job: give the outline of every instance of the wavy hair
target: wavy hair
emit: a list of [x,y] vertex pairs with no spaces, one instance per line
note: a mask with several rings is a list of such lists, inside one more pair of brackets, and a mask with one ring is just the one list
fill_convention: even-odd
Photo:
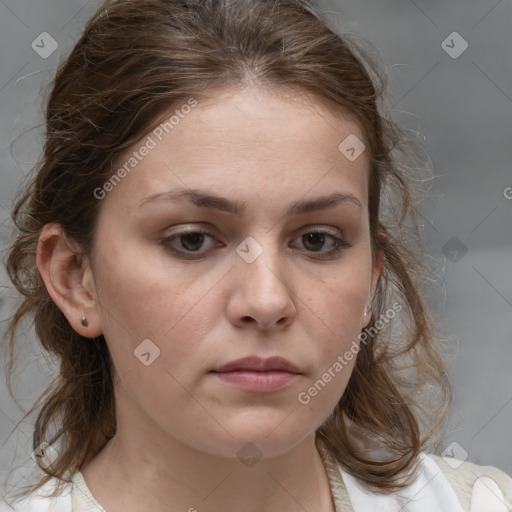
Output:
[[[94,236],[100,203],[93,192],[111,176],[113,165],[123,152],[155,127],[163,114],[191,97],[211,97],[216,90],[256,85],[270,88],[293,87],[354,116],[364,130],[370,162],[368,196],[372,257],[380,250],[386,258],[376,290],[372,315],[347,388],[332,413],[316,432],[344,468],[378,493],[390,493],[405,486],[416,473],[419,453],[440,429],[452,396],[441,352],[442,340],[424,294],[430,268],[425,263],[417,217],[416,188],[429,181],[430,165],[417,165],[419,144],[383,112],[386,74],[348,34],[340,34],[308,0],[108,0],[95,12],[68,56],[58,67],[46,102],[46,130],[43,152],[14,205],[12,215],[16,233],[5,262],[8,275],[22,297],[18,308],[10,319],[4,345],[9,354],[8,388],[12,396],[11,378],[17,334],[22,320],[32,316],[36,335],[43,348],[60,362],[59,372],[23,418],[38,410],[33,435],[33,448],[44,442],[59,443],[59,455],[38,482],[23,492],[34,491],[54,476],[67,483],[75,471],[98,453],[117,430],[111,359],[103,336],[90,340],[78,335],[50,297],[35,264],[38,238],[45,223],[59,223],[67,239],[75,241],[87,256],[94,250]],[[382,318],[393,300],[404,306],[398,320],[382,325]],[[437,394],[417,392],[436,384]]]

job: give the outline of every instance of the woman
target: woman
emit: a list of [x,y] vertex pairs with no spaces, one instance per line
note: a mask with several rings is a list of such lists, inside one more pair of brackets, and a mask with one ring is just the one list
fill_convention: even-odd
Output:
[[[450,396],[436,331],[421,289],[423,272],[411,173],[403,158],[407,151],[402,131],[378,112],[383,82],[307,2],[299,0],[200,1],[120,0],[106,2],[89,21],[82,37],[57,73],[47,108],[47,135],[43,157],[33,179],[12,214],[20,232],[6,261],[10,277],[25,298],[9,329],[11,345],[20,319],[33,313],[36,333],[45,349],[61,358],[60,374],[41,405],[34,432],[34,456],[45,475],[10,507],[16,510],[192,511],[399,510],[417,511],[510,510],[512,480],[498,469],[464,462],[459,468],[425,451],[442,423]],[[417,393],[435,383],[442,401],[429,403]]]

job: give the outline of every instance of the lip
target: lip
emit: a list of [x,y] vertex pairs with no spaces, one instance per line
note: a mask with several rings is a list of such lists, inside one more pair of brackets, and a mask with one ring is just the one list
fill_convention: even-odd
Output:
[[255,356],[248,357],[234,360],[211,371],[211,373],[222,381],[235,386],[246,391],[265,393],[277,391],[287,386],[299,376],[300,372],[296,366],[289,361],[281,357],[276,356],[265,359]]
[[212,370],[214,373],[222,373],[245,370],[255,372],[263,372],[280,371],[295,374],[301,373],[295,365],[286,359],[279,356],[270,357],[265,359],[255,355],[250,356],[234,360]]

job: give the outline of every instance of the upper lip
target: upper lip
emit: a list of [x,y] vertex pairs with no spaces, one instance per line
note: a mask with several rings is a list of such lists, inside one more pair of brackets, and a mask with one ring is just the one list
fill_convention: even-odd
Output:
[[279,356],[274,356],[265,359],[254,355],[231,361],[212,370],[214,372],[227,372],[239,370],[258,371],[264,372],[265,371],[286,371],[292,373],[300,373],[299,369],[289,361]]

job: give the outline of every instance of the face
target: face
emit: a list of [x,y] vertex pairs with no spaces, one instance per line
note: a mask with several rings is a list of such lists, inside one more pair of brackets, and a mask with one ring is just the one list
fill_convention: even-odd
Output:
[[[380,271],[372,262],[368,213],[368,159],[364,152],[353,161],[337,148],[349,134],[365,140],[360,126],[349,117],[311,99],[250,89],[221,94],[180,110],[172,129],[150,131],[113,169],[121,168],[136,150],[140,158],[103,196],[91,264],[91,281],[101,326],[115,366],[118,415],[134,431],[153,430],[201,451],[231,457],[249,441],[268,457],[286,452],[318,428],[331,413],[344,391],[356,359],[338,359],[357,344],[357,337],[371,317],[363,315]],[[290,367],[273,365],[256,370],[253,366],[274,357],[284,358]],[[257,358],[224,372],[219,371],[223,365],[245,357]],[[316,200],[333,196],[334,200],[320,204]]]

